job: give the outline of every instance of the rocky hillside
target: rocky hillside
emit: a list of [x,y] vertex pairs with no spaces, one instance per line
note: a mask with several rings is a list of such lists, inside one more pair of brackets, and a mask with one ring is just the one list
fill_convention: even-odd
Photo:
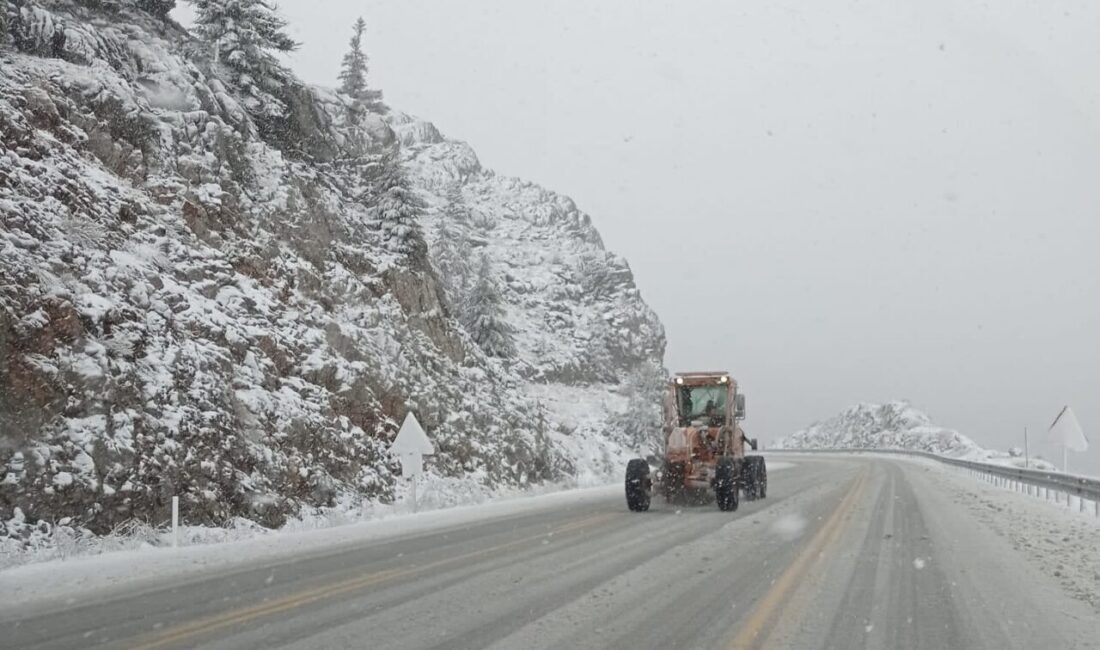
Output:
[[916,450],[953,456],[962,456],[979,449],[978,445],[958,432],[935,425],[927,415],[903,401],[895,401],[884,404],[859,403],[824,421],[816,423],[776,443],[776,447],[787,448],[851,449],[872,449],[879,448]]
[[[815,424],[775,443],[774,447],[780,449],[899,449],[920,451],[958,458],[1024,467],[1023,451],[1018,449],[1001,452],[985,449],[966,436],[954,430],[938,426],[925,414],[904,401],[894,401],[884,404],[861,403],[848,408],[830,419]],[[1029,467],[1043,469],[1055,469],[1050,463],[1032,457]]]
[[[139,0],[0,0],[0,199],[0,523],[0,537],[17,540],[60,523],[79,532],[103,533],[128,520],[164,522],[171,495],[181,495],[183,516],[191,524],[220,525],[239,517],[273,526],[313,508],[352,508],[365,501],[390,501],[402,490],[385,450],[407,410],[414,410],[437,444],[427,469],[438,479],[481,491],[552,480],[595,480],[619,469],[626,450],[643,442],[648,403],[627,412],[628,397],[652,390],[660,373],[665,339],[660,323],[640,298],[626,262],[605,250],[590,219],[564,196],[482,169],[469,146],[443,138],[427,121],[353,110],[340,95],[286,78],[275,94],[284,112],[255,114],[229,83],[222,67],[180,27],[161,16],[168,3]],[[400,199],[409,221],[395,221],[386,201]]]

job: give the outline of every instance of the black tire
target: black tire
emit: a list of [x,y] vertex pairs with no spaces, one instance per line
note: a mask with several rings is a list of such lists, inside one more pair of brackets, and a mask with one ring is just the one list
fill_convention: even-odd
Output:
[[758,485],[757,494],[760,499],[766,498],[767,482],[767,475],[765,459],[760,456],[759,464]]
[[724,457],[719,459],[716,467],[715,488],[716,499],[720,510],[725,511],[736,511],[739,505],[739,478],[738,465],[733,458]]
[[756,463],[754,457],[745,457],[742,462],[741,485],[744,492],[745,500],[752,501],[757,498],[758,485]]
[[744,486],[746,498],[750,500],[763,499],[766,495],[766,483],[767,481],[765,463],[765,458],[758,456],[746,456],[743,461],[743,466],[745,477],[745,481]]
[[650,504],[650,489],[649,464],[643,459],[633,459],[628,462],[626,471],[625,488],[626,499],[628,507],[631,511],[640,512],[648,511]]
[[664,464],[662,485],[667,504],[682,504],[686,502],[686,492],[684,484],[686,469],[683,463],[679,462],[667,462]]

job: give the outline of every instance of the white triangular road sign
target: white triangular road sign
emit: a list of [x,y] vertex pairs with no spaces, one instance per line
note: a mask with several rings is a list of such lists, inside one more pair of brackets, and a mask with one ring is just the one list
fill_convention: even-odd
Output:
[[402,466],[402,476],[407,478],[420,475],[423,471],[422,456],[434,454],[434,447],[426,434],[411,411],[409,411],[395,439],[389,449],[390,453],[398,457]]
[[400,455],[415,450],[421,454],[428,455],[434,454],[434,446],[411,411],[407,415],[395,439],[391,445],[389,452]]
[[1052,424],[1048,432],[1048,439],[1069,449],[1080,452],[1086,451],[1088,447],[1088,441],[1081,428],[1071,408],[1067,405],[1059,414]]

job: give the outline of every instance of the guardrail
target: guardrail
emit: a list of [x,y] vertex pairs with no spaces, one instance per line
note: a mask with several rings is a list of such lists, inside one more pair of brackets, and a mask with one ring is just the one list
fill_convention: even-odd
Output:
[[1049,500],[1052,496],[1057,503],[1061,503],[1062,494],[1068,508],[1071,504],[1070,496],[1076,497],[1080,511],[1087,512],[1086,501],[1091,501],[1095,515],[1100,518],[1100,479],[1073,475],[1054,471],[1020,468],[953,458],[922,451],[891,449],[851,448],[847,449],[772,449],[764,451],[791,453],[877,453],[928,458],[941,463],[966,469],[970,474],[994,484]]

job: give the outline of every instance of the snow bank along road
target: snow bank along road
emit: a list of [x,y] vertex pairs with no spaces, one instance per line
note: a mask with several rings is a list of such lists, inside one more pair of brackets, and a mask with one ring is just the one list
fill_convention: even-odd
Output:
[[772,472],[767,500],[743,503],[737,513],[722,513],[712,506],[674,508],[659,503],[648,513],[628,513],[619,487],[587,499],[363,541],[294,557],[249,563],[133,589],[8,605],[0,615],[0,647],[25,648],[552,648],[1100,648],[1100,614],[1096,602],[1074,597],[1009,539],[975,517],[958,495],[968,480],[923,464],[885,458],[782,456],[786,468]]

